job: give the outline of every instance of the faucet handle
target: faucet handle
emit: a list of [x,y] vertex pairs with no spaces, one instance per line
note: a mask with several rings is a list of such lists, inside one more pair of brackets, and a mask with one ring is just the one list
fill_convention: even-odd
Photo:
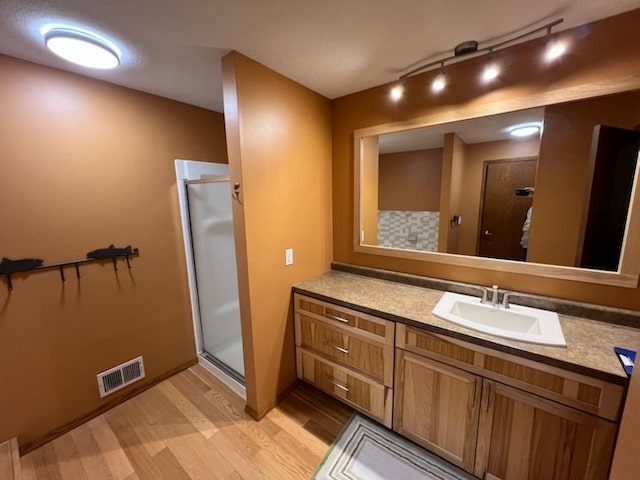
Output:
[[488,302],[488,289],[486,288],[482,288],[482,295],[480,303],[483,304],[489,303]]
[[503,294],[502,305],[503,309],[508,309],[510,308],[509,301],[509,296],[513,293],[511,292],[504,292]]

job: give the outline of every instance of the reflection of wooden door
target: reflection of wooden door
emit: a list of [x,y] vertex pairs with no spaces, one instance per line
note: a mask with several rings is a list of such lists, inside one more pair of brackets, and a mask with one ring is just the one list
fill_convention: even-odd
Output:
[[478,255],[483,257],[487,257],[516,260],[521,259],[521,249],[520,242],[522,234],[522,228],[528,208],[532,205],[532,197],[521,197],[515,195],[515,188],[534,186],[537,162],[536,158],[531,159],[484,161],[483,192],[482,197]]

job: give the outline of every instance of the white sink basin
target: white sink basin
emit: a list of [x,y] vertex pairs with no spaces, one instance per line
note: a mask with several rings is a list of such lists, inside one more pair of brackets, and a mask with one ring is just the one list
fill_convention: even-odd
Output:
[[553,312],[517,305],[512,305],[507,309],[481,303],[478,297],[446,292],[431,312],[439,318],[479,331],[493,335],[531,343],[554,346],[567,346],[564,337],[557,314]]

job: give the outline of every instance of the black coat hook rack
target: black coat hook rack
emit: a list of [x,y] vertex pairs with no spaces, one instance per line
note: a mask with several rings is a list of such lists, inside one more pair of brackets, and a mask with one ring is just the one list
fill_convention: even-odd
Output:
[[87,254],[87,258],[45,264],[39,259],[27,259],[15,261],[4,259],[0,265],[0,275],[6,276],[8,290],[13,291],[12,275],[55,269],[59,270],[62,283],[66,281],[64,267],[73,265],[75,269],[76,277],[81,279],[80,270],[80,265],[91,263],[102,262],[106,260],[112,260],[114,271],[118,270],[117,263],[117,259],[121,257],[125,259],[128,268],[131,269],[130,256],[140,256],[139,248],[133,248],[129,246],[124,248],[117,248],[112,245],[108,247],[92,251]]

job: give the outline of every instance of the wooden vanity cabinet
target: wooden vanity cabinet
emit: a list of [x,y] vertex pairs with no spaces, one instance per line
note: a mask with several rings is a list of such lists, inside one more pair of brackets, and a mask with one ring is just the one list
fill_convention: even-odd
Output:
[[608,473],[624,395],[624,387],[560,368],[400,323],[393,322],[295,293],[296,350],[298,377],[339,399],[479,478],[489,480],[606,480]]
[[298,377],[391,428],[393,389],[395,323],[343,307],[295,293],[294,297],[297,373]]
[[394,405],[394,430],[465,470],[473,474],[480,407],[482,378],[459,369],[399,349],[396,353],[396,383]]

